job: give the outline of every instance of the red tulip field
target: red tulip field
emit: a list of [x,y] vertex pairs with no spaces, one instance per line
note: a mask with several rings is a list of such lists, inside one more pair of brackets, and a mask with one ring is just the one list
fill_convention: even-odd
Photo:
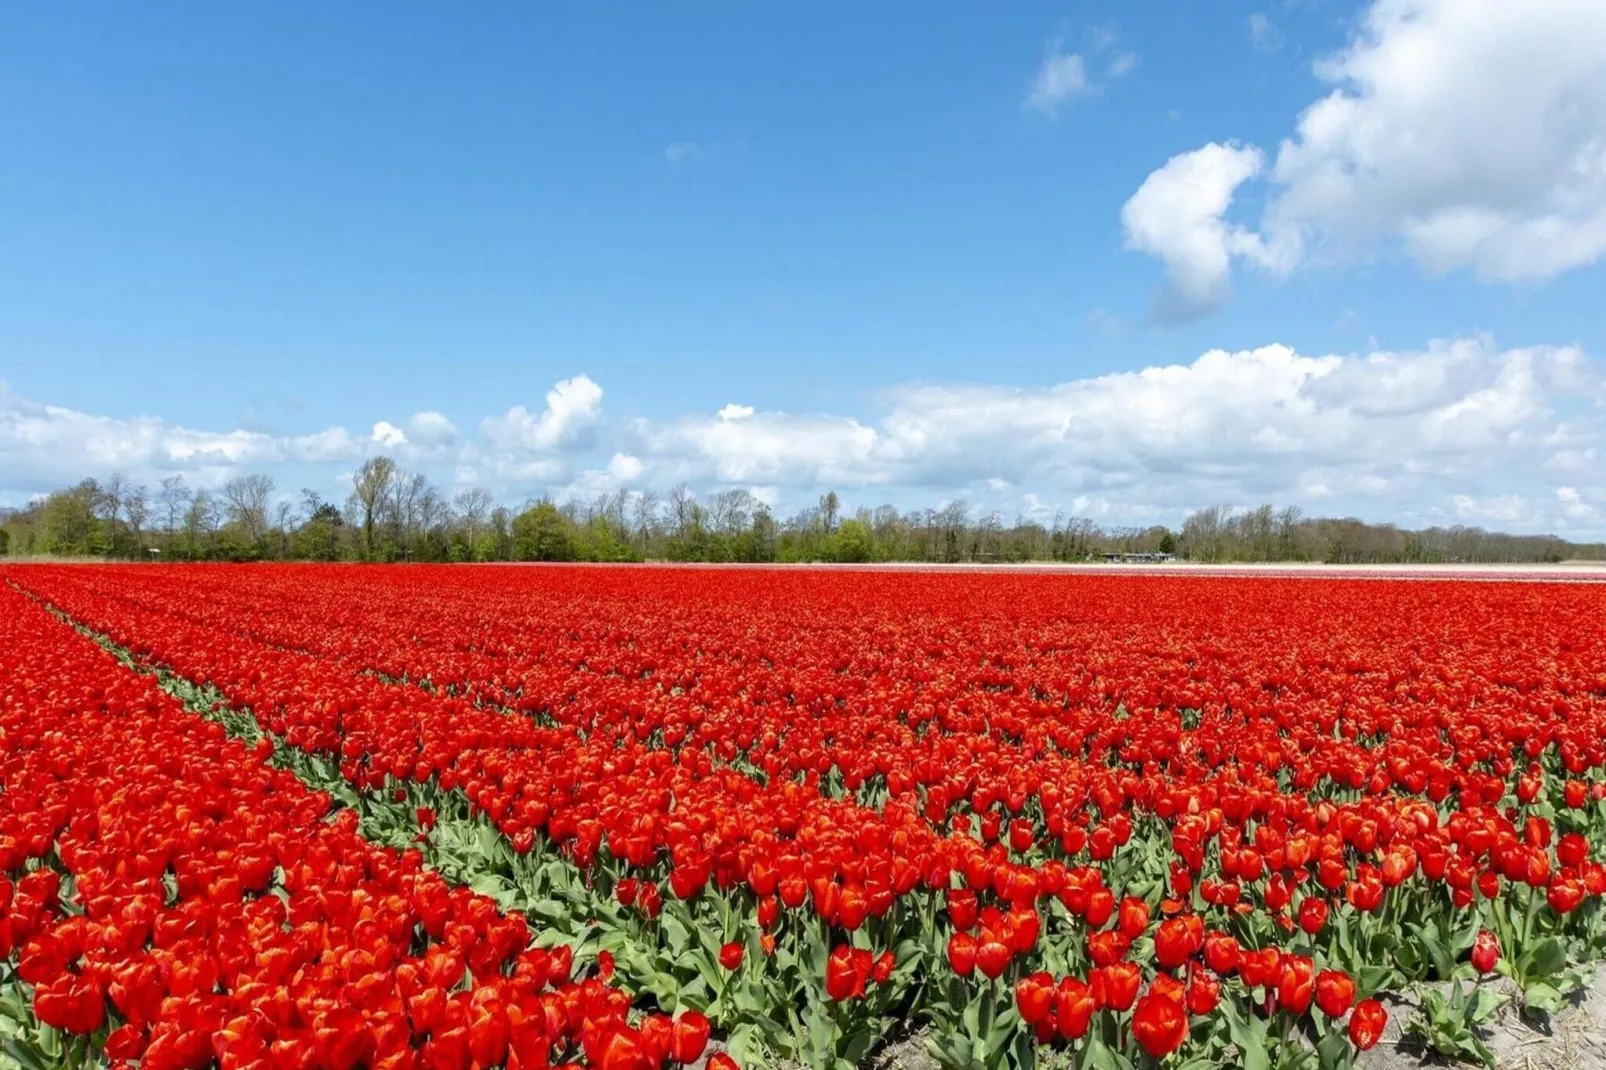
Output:
[[1347,1068],[1381,1038],[1398,994],[1438,986],[1408,1025],[1432,1050],[1489,1059],[1473,1028],[1489,978],[1501,978],[1531,1016],[1557,1013],[1606,955],[1606,585],[1564,583],[771,568],[21,565],[0,569],[0,1055],[22,1065],[346,1069],[597,1067],[864,1067],[897,1042],[944,1067]]

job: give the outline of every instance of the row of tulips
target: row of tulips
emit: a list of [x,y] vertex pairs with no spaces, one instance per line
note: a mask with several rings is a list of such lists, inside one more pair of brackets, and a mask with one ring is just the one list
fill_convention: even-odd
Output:
[[358,836],[356,815],[265,760],[272,746],[247,747],[111,657],[8,585],[0,584],[0,970],[12,1007],[5,1054],[28,1066],[101,1059],[160,1070],[206,1067],[405,1068],[544,1067],[561,1058],[627,1070],[702,1058],[710,1027],[702,1015],[632,1017],[630,997],[596,978],[576,980],[569,946],[534,947],[525,919],[425,868],[420,851],[379,848]]
[[[153,583],[84,581],[100,596],[123,598],[229,633],[534,712],[586,735],[699,743],[724,758],[737,751],[772,778],[826,767],[854,790],[875,783],[897,795],[909,780],[925,789],[932,812],[1034,795],[1029,778],[1046,750],[1071,749],[1130,762],[1141,739],[1144,759],[1175,775],[1199,777],[1228,761],[1275,773],[1297,760],[1305,780],[1445,797],[1466,787],[1468,766],[1508,758],[1516,741],[1557,747],[1591,768],[1606,758],[1597,732],[1606,673],[1591,654],[1597,602],[1589,587],[1490,584],[1108,579],[556,570],[420,570],[376,582],[363,570],[259,571],[244,585],[224,571],[199,569]],[[1440,739],[1445,712],[1457,716],[1455,739]],[[1138,722],[1111,726],[1108,714],[1118,706]],[[1184,714],[1181,726],[1148,717],[1155,710]],[[1013,743],[1037,752],[1014,762]]]
[[[1309,632],[1285,629],[1283,663],[1245,676],[1241,659],[1207,636],[1193,649],[1193,677],[1233,695],[1231,705],[1141,675],[1156,659],[1139,660],[1125,678],[1061,690],[1040,673],[1023,682],[1022,664],[1055,661],[1061,649],[1003,626],[991,604],[948,616],[957,636],[942,644],[840,598],[839,587],[894,583],[886,576],[838,580],[798,611],[817,625],[812,678],[776,699],[760,662],[743,651],[771,641],[771,652],[798,650],[797,636],[776,624],[776,591],[743,590],[760,610],[718,618],[675,607],[664,620],[701,617],[703,632],[663,641],[662,626],[639,639],[667,661],[607,669],[609,652],[636,649],[630,634],[607,617],[587,625],[609,641],[546,677],[504,672],[470,687],[449,673],[476,658],[482,666],[516,659],[522,639],[483,617],[468,625],[468,601],[493,570],[463,570],[446,595],[432,596],[409,573],[197,570],[171,585],[166,574],[126,570],[27,570],[26,584],[121,643],[213,685],[291,742],[341,757],[346,779],[374,793],[399,785],[461,797],[505,834],[516,855],[556,845],[571,870],[651,923],[665,902],[684,906],[682,924],[718,924],[737,937],[726,906],[750,924],[767,956],[895,949],[909,968],[890,971],[879,1011],[929,1018],[955,1040],[946,1054],[961,1066],[981,1052],[1023,1062],[1017,1037],[1151,1053],[1175,1028],[1149,1028],[1174,1005],[1223,1026],[1191,1041],[1207,1048],[1225,1035],[1243,1053],[1268,1029],[1294,1027],[1314,1043],[1329,1043],[1328,1013],[1313,1002],[1271,998],[1302,966],[1227,975],[1206,963],[1203,941],[1180,960],[1162,951],[1179,922],[1305,964],[1361,999],[1382,987],[1453,974],[1490,928],[1511,952],[1501,961],[1541,1004],[1559,998],[1570,964],[1600,953],[1599,899],[1606,876],[1591,855],[1600,819],[1601,694],[1586,644],[1547,638],[1534,615],[1541,609],[1586,630],[1579,596],[1557,587],[1540,599],[1511,587],[1437,585],[1443,599],[1517,614],[1504,630],[1525,640],[1501,659],[1445,616],[1443,626],[1470,656],[1450,668],[1393,646],[1308,649]],[[569,570],[516,573],[525,617],[550,606],[562,616],[578,583],[633,586],[641,601],[683,599],[689,574]],[[1082,985],[1113,1031],[1079,1035],[1057,1012],[1028,1021],[1020,983],[1046,971],[1061,991]],[[379,587],[410,638],[386,638],[371,658],[350,630]],[[1258,597],[1333,588],[1326,600],[1345,611],[1362,593],[1375,604],[1428,585],[1287,583]],[[1242,584],[1185,591],[1206,623],[1251,602]],[[1104,909],[1121,895],[1164,919],[1131,936]],[[1368,1002],[1348,1018],[1354,1042],[1375,1038],[1376,1009]],[[632,719],[617,698],[656,691],[666,702]],[[838,1052],[852,1052],[860,1022],[837,1021]],[[964,939],[977,930],[975,960],[986,985],[965,966]],[[685,708],[685,695],[723,689],[725,699]],[[842,632],[862,645],[845,659],[835,641]],[[374,674],[427,683],[430,689],[393,686]],[[920,600],[924,577],[895,578]],[[882,695],[842,681],[883,679]],[[646,933],[653,954],[672,940]]]

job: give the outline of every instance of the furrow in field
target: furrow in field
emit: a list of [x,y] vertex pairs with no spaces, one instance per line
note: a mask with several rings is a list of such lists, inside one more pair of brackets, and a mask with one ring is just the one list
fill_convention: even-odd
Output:
[[[452,883],[495,900],[500,908],[539,925],[538,947],[568,947],[582,972],[606,958],[612,985],[669,1014],[694,1008],[735,1035],[714,1046],[761,1058],[765,1040],[754,1019],[777,1019],[799,1049],[810,1044],[808,1019],[829,1001],[807,1002],[814,986],[757,981],[770,998],[762,1008],[740,984],[709,982],[731,972],[718,965],[723,948],[736,943],[759,961],[770,957],[779,973],[796,973],[802,963],[822,959],[827,951],[820,926],[780,919],[770,926],[768,948],[742,909],[712,896],[658,899],[649,912],[620,903],[620,883],[641,884],[643,871],[627,879],[624,871],[601,863],[581,872],[572,860],[538,839],[528,850],[516,851],[484,812],[478,810],[460,789],[443,789],[438,783],[389,779],[382,785],[356,788],[341,775],[339,762],[314,750],[294,746],[263,727],[251,710],[234,704],[216,687],[191,680],[148,658],[138,658],[111,637],[51,606],[56,617],[107,649],[125,668],[154,677],[161,689],[247,745],[271,748],[270,762],[358,816],[357,831],[373,844],[421,852],[426,865]],[[906,946],[913,934],[889,924],[865,927],[864,946]],[[925,954],[906,953],[898,993],[910,993],[919,985]],[[644,873],[655,891],[664,880],[666,870]]]
[[[486,897],[451,888],[412,851],[391,851],[361,839],[355,812],[330,812],[330,798],[268,762],[266,740],[249,747],[218,724],[194,715],[149,678],[129,671],[7,584],[0,587],[0,812],[0,868],[8,872],[0,902],[10,982],[34,1012],[5,1042],[10,1056],[25,1065],[81,1064],[90,1059],[137,1060],[150,1067],[206,1064],[353,1067],[467,1066],[471,1053],[483,1064],[546,1066],[551,1052],[579,1051],[580,1031],[563,1008],[578,1000],[594,1008],[595,1030],[625,1033],[624,1006],[602,986],[571,986],[552,955],[528,951],[529,928]],[[237,717],[231,727],[249,737],[252,726]]]

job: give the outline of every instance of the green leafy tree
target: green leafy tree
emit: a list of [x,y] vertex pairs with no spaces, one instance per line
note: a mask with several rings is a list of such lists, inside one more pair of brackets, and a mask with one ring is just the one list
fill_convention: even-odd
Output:
[[522,561],[570,561],[576,558],[576,541],[573,523],[550,501],[542,501],[514,518],[512,525],[514,557]]
[[99,485],[94,479],[88,479],[71,488],[51,493],[43,506],[45,552],[67,556],[104,555],[111,549],[108,524],[97,514],[97,507],[103,496]]
[[860,563],[870,561],[873,556],[874,546],[871,534],[867,527],[856,519],[848,519],[841,522],[834,536],[834,551],[833,556],[836,561],[847,563]]
[[328,503],[320,503],[315,508],[308,520],[297,529],[292,541],[292,553],[299,559],[332,562],[340,559],[342,537],[345,527],[344,519],[339,509]]

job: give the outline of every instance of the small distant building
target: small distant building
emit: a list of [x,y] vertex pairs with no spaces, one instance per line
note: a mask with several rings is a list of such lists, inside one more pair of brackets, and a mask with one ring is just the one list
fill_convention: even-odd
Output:
[[1176,555],[1171,553],[1151,552],[1117,552],[1105,552],[1103,556],[1106,562],[1117,563],[1163,564],[1176,562]]

